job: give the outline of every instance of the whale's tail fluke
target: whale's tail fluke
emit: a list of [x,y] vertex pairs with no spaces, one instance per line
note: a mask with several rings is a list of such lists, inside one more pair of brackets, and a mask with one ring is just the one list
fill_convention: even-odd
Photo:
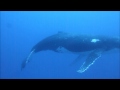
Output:
[[27,58],[24,59],[21,65],[21,70],[23,70],[28,62],[30,62],[30,58],[33,53],[34,53],[35,49],[31,51]]

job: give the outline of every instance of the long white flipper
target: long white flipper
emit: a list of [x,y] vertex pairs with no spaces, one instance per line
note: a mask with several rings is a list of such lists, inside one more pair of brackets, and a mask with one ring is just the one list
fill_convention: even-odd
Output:
[[29,61],[30,63],[30,58],[33,53],[34,53],[35,49],[31,51],[27,58],[24,59],[21,66],[21,71],[24,67],[25,68],[26,65]]
[[79,62],[85,55],[81,55],[81,54],[69,65],[72,66]]
[[86,71],[92,64],[94,64],[95,61],[100,57],[104,50],[96,50],[92,52],[91,52],[87,59],[86,60],[82,65],[78,71],[76,72],[82,73]]

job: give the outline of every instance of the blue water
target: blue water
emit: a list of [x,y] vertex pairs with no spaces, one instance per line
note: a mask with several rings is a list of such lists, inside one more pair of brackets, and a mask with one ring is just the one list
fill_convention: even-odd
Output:
[[83,73],[78,73],[77,71],[87,56],[83,57],[79,62],[72,66],[69,65],[79,56],[76,54],[62,53],[58,53],[51,51],[42,51],[33,55],[31,58],[31,62],[27,64],[27,65],[23,71],[21,71],[21,64],[23,60],[27,57],[32,47],[41,40],[50,35],[56,34],[58,31],[62,31],[70,33],[95,35],[118,36],[119,36],[119,29],[120,21],[119,14],[120,12],[116,11],[83,11],[2,11],[0,12],[1,18],[1,23],[0,21],[1,31],[1,62],[0,60],[1,66],[0,73],[2,79],[35,79],[112,79],[110,78],[115,79],[120,78],[120,65],[119,67],[120,61],[119,52],[118,50],[114,50],[102,55],[102,57],[97,60],[96,61],[88,70]]

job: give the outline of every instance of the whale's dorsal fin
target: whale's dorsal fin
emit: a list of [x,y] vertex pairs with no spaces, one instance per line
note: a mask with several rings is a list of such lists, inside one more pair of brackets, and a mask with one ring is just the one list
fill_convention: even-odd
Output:
[[92,51],[87,58],[86,61],[85,61],[77,72],[82,73],[88,69],[92,64],[94,64],[95,61],[101,56],[104,51],[104,49],[97,49],[93,51]]

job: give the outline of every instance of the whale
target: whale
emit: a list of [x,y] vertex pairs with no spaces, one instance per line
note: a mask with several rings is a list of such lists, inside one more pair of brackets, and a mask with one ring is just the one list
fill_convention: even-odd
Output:
[[[87,57],[86,59],[77,71],[78,73],[82,73],[86,71],[90,66],[94,64],[97,59],[101,57],[101,55],[105,52],[107,52],[113,49],[119,49],[120,51],[120,38],[118,37],[109,36],[101,35],[92,35],[76,34],[78,35],[69,33],[59,31],[58,33],[54,34],[43,39],[36,44],[32,47],[29,54],[22,62],[21,66],[21,70],[23,70],[27,64],[28,63],[30,62],[30,57],[34,54],[41,51],[49,50],[53,51],[57,53],[63,53],[67,51],[70,52],[75,53],[88,52],[88,51],[90,52]],[[80,55],[75,59],[78,60],[80,59]]]

